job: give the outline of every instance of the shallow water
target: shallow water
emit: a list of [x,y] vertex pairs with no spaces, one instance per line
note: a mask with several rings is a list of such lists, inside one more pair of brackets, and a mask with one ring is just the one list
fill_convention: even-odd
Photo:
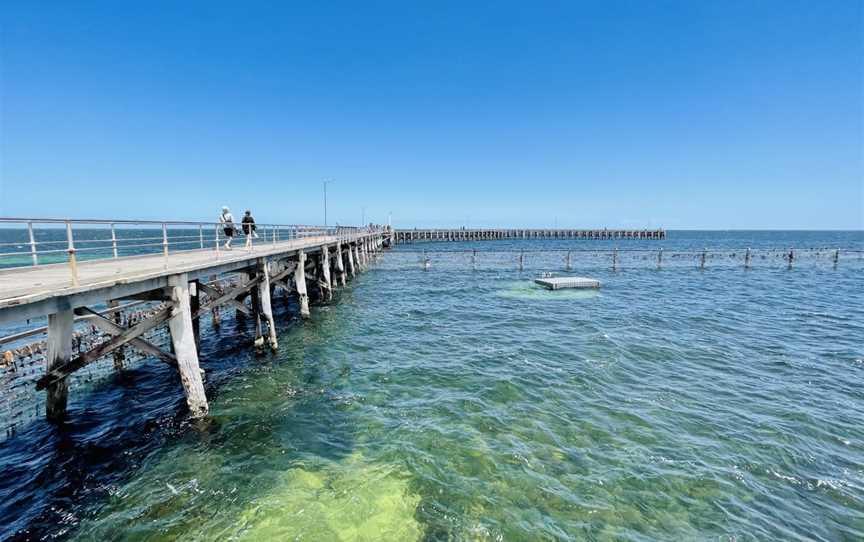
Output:
[[[340,293],[337,303],[315,309],[311,320],[301,323],[292,318],[292,307],[279,303],[280,351],[257,358],[236,337],[249,335],[248,323],[229,324],[205,337],[202,359],[206,368],[212,415],[206,422],[187,422],[176,377],[154,364],[109,381],[86,397],[73,397],[69,424],[59,428],[39,422],[0,445],[2,517],[12,520],[0,535],[21,538],[137,539],[464,540],[633,540],[778,539],[853,540],[864,536],[864,265],[765,266],[745,271],[737,267],[626,267],[615,272],[598,265],[583,270],[604,282],[601,291],[546,291],[530,284],[534,272],[551,264],[536,259],[523,272],[510,265],[472,266],[436,255],[428,272],[417,264],[416,244],[387,255]],[[715,245],[740,246],[744,241],[719,232],[714,239],[684,239],[681,248]],[[851,234],[842,247],[861,242],[860,234]],[[824,233],[820,247],[840,242]],[[516,246],[549,247],[541,241]]]

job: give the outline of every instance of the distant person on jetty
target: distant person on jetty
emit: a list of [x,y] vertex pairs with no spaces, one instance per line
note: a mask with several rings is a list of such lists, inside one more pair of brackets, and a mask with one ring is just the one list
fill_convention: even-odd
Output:
[[223,229],[226,239],[224,247],[227,250],[231,250],[231,244],[233,240],[235,229],[234,218],[227,206],[222,206],[222,212],[219,218],[219,222]]
[[245,247],[248,249],[252,249],[253,239],[258,237],[256,232],[257,228],[255,221],[251,214],[251,210],[247,209],[242,220],[242,227],[245,238]]

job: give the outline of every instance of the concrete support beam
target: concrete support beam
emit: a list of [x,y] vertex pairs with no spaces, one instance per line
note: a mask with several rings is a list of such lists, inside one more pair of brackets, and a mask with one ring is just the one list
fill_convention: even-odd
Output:
[[174,352],[177,359],[181,382],[185,393],[190,412],[193,417],[200,417],[206,415],[209,409],[203,383],[195,341],[192,323],[192,316],[189,298],[188,276],[183,274],[168,276],[168,283],[171,290],[171,317],[168,321]]
[[[72,344],[74,313],[69,309],[48,316],[48,346],[46,371],[50,371],[69,362],[72,356]],[[65,418],[68,396],[68,381],[64,378],[51,384],[47,387],[46,404],[46,415],[48,419],[56,421]]]

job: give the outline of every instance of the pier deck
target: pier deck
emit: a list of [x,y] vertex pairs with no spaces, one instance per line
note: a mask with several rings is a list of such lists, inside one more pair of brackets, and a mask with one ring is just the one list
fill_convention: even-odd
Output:
[[[301,318],[309,318],[310,295],[325,301],[332,299],[334,289],[364,269],[391,235],[390,229],[258,225],[261,235],[249,235],[230,251],[221,247],[220,231],[226,230],[225,224],[199,223],[160,223],[161,235],[121,236],[116,224],[154,226],[150,222],[12,219],[0,218],[0,223],[24,223],[28,241],[1,244],[14,250],[1,255],[19,262],[32,258],[33,265],[0,270],[0,324],[47,316],[46,348],[24,349],[23,356],[45,355],[45,374],[36,381],[36,390],[46,390],[46,414],[51,420],[65,417],[70,375],[110,354],[115,356],[115,368],[122,369],[124,348],[131,347],[176,368],[192,416],[203,416],[209,411],[198,354],[201,316],[209,313],[217,326],[219,307],[230,307],[255,319],[255,349],[278,348],[271,298],[277,287],[298,297]],[[124,319],[119,312],[110,317],[93,309],[103,305],[121,309],[124,304],[149,304],[145,317]],[[84,346],[76,338],[75,321],[85,317],[94,333],[98,328],[100,336]],[[170,351],[144,339],[158,326],[167,326],[171,340]],[[65,225],[67,249],[57,249],[57,223]],[[3,367],[14,370],[16,353],[2,352]],[[150,250],[151,254],[119,256],[123,249]],[[40,264],[41,257],[55,261],[65,253],[65,263]],[[54,230],[34,230],[35,222],[48,223]],[[205,228],[214,233],[209,249],[205,243]],[[102,237],[87,226],[103,225]],[[90,259],[78,262],[78,251]],[[279,240],[280,233],[287,233],[289,240]],[[231,280],[218,279],[230,274]]]
[[190,279],[233,271],[246,267],[259,258],[294,256],[300,250],[310,254],[320,251],[322,246],[335,247],[338,238],[334,236],[317,236],[286,241],[281,241],[271,245],[257,245],[250,251],[239,246],[229,250],[200,249],[171,253],[166,256],[161,254],[86,261],[77,263],[78,286],[72,286],[68,264],[62,263],[0,270],[0,323],[27,319],[56,312],[59,298],[77,298],[80,307],[116,297],[133,295],[167,285],[166,276],[187,273]]

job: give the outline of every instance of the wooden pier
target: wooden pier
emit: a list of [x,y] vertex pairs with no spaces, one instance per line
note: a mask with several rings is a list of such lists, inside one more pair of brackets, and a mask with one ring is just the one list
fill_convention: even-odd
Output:
[[393,243],[434,242],[485,241],[492,240],[547,239],[615,240],[661,240],[666,238],[666,233],[664,229],[639,230],[617,229],[470,229],[454,228],[456,229],[398,229],[394,231]]
[[[230,251],[221,246],[217,227],[215,247],[170,252],[168,228],[163,225],[164,250],[160,253],[118,258],[113,222],[110,236],[114,239],[113,257],[78,262],[70,223],[68,257],[66,262],[0,269],[0,325],[47,316],[47,350],[45,374],[37,382],[37,389],[47,389],[46,414],[51,420],[65,417],[68,392],[67,378],[76,371],[127,346],[167,363],[176,369],[192,416],[202,416],[209,412],[197,350],[198,319],[221,306],[230,306],[255,318],[256,346],[278,348],[271,297],[276,285],[298,296],[301,317],[310,316],[309,295],[312,290],[318,299],[331,300],[334,288],[345,285],[357,272],[364,270],[390,237],[390,230],[374,228],[347,228],[294,229],[293,238],[278,241],[274,227],[272,237],[248,248],[236,246]],[[91,307],[142,301],[159,304],[145,318],[124,325]],[[76,318],[85,318],[110,338],[73,355],[73,331]],[[169,352],[144,340],[144,334],[160,325],[168,325],[173,351]],[[235,277],[229,288],[216,287],[213,278],[227,275]],[[34,265],[38,259],[31,225]],[[251,309],[243,300],[251,297]]]

